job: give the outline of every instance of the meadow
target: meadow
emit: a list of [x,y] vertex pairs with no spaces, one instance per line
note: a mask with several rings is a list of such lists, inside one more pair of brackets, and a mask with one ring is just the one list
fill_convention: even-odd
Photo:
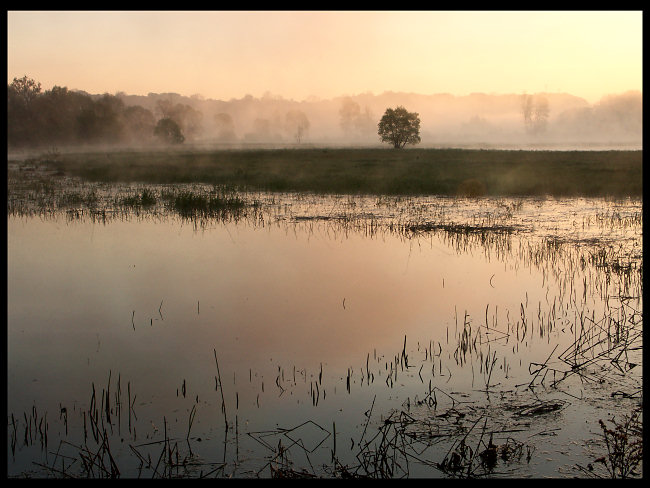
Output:
[[203,183],[227,186],[247,190],[306,192],[341,194],[481,196],[537,196],[640,197],[642,193],[642,151],[537,151],[515,150],[425,149],[410,148],[404,150],[378,149],[308,148],[225,150],[198,150],[178,148],[173,150],[102,151],[53,154],[39,159],[49,163],[58,172],[96,182],[187,183]]

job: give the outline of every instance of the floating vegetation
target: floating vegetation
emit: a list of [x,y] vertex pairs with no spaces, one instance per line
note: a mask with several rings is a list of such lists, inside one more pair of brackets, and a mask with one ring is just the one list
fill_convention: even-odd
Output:
[[446,223],[424,223],[408,225],[404,229],[414,234],[420,234],[433,231],[440,230],[450,233],[457,234],[481,234],[492,233],[511,234],[519,229],[515,226],[508,226],[498,225],[484,226],[464,224]]

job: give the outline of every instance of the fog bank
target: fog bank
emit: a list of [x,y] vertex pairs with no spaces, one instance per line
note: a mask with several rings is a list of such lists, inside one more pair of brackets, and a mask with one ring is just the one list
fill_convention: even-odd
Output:
[[185,96],[175,93],[150,93],[146,96],[131,95],[121,92],[114,94],[90,94],[56,86],[43,92],[40,83],[25,77],[8,85],[8,145],[10,150],[45,147],[99,146],[144,147],[179,144],[208,147],[349,146],[381,146],[377,132],[377,124],[387,108],[404,107],[410,112],[418,112],[421,123],[421,147],[534,148],[564,148],[568,149],[605,148],[642,149],[642,93],[638,91],[607,95],[594,104],[568,93],[500,94],[473,93],[465,96],[387,92],[377,95],[368,93],[325,99],[291,100],[267,93],[260,98],[247,95],[238,99],[223,100],[205,99],[199,95]]

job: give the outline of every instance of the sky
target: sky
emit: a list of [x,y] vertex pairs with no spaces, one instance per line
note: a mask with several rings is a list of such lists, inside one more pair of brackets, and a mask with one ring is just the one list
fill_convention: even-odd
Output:
[[497,94],[551,92],[571,93],[595,104],[604,95],[642,89],[642,11],[9,11],[7,15],[7,59],[8,83],[25,75],[38,81],[46,91],[56,85],[98,94],[124,92],[130,95],[172,92],[222,100],[269,94],[299,101],[315,98],[326,99],[369,92],[377,95],[386,91],[428,94],[447,93],[460,96],[476,92]]

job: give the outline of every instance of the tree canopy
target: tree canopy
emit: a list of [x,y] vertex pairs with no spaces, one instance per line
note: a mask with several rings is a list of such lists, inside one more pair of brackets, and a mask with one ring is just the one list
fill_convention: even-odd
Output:
[[153,136],[154,118],[150,111],[141,107],[127,107],[120,97],[112,95],[91,96],[83,92],[69,90],[65,87],[55,86],[51,89],[43,92],[39,83],[26,76],[20,79],[16,78],[8,85],[7,134],[8,147],[43,147],[51,145],[99,144],[108,143],[148,143]]
[[177,144],[183,143],[185,139],[179,126],[173,119],[167,117],[159,120],[154,129],[154,135],[162,141],[166,143]]
[[420,131],[420,123],[419,114],[408,112],[402,105],[394,109],[388,108],[378,124],[378,133],[382,142],[387,142],[391,144],[397,149],[403,148],[407,144],[416,144],[421,141],[419,133]]

